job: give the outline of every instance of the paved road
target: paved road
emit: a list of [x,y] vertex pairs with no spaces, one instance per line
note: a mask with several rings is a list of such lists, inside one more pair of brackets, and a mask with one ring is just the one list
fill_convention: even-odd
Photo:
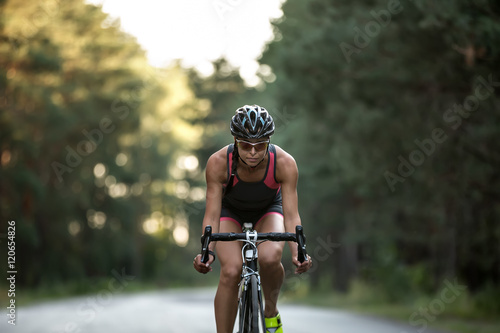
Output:
[[[183,333],[188,332],[215,333],[215,322],[213,318],[213,302],[214,290],[186,290],[154,292],[135,294],[123,294],[99,293],[91,297],[76,298],[43,303],[24,307],[21,305],[16,308],[16,326],[7,323],[6,308],[1,310],[0,333],[58,333],[62,332],[107,333],[115,332],[124,333]],[[417,333],[419,328],[401,325],[390,322],[357,315],[342,311],[304,306],[282,304],[280,308],[286,333],[311,333],[316,332],[341,333]],[[438,333],[429,329],[418,333]]]

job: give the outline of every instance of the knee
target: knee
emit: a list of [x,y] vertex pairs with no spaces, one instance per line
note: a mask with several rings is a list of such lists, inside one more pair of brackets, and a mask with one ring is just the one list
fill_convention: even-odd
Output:
[[282,251],[278,250],[270,251],[268,251],[264,253],[259,252],[259,264],[262,270],[263,269],[271,269],[279,267],[281,267],[281,263]]
[[237,266],[231,265],[232,266],[227,266],[221,267],[220,280],[220,282],[226,285],[236,285],[240,282],[241,278],[241,266]]

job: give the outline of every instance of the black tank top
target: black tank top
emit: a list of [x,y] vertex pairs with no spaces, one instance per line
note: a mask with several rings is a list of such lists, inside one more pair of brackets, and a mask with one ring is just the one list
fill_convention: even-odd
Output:
[[[274,204],[281,204],[282,200],[281,193],[281,185],[275,180],[276,166],[276,147],[270,143],[269,148],[269,156],[266,169],[265,174],[262,180],[257,182],[246,182],[241,180],[236,173],[233,179],[232,189],[222,198],[222,206],[228,209],[242,212],[259,211],[264,210]],[[228,181],[231,175],[233,151],[234,151],[234,144],[230,144],[227,150],[227,163],[228,167],[227,174]]]

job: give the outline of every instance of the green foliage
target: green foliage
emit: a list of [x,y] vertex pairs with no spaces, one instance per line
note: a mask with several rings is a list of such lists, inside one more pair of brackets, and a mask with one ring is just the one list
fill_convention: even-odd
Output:
[[283,6],[284,17],[274,23],[276,40],[268,45],[260,62],[271,67],[277,81],[267,86],[279,109],[286,109],[293,117],[275,138],[296,158],[300,170],[299,193],[302,219],[311,241],[329,235],[340,242],[340,250],[329,257],[313,274],[312,284],[320,282],[319,275],[333,272],[332,287],[345,292],[350,280],[359,277],[379,288],[392,300],[404,298],[408,291],[433,293],[446,277],[459,277],[473,291],[481,289],[491,279],[496,287],[500,284],[498,240],[498,184],[499,150],[498,77],[500,25],[497,20],[500,9],[495,1],[462,1],[439,3],[432,1],[334,1],[320,0],[298,1],[289,0]]
[[[52,288],[60,284],[76,283],[68,289],[86,293],[88,279],[105,280],[113,269],[125,268],[128,273],[161,286],[175,286],[180,282],[199,284],[216,282],[197,275],[188,264],[199,246],[197,237],[203,214],[204,166],[209,155],[232,141],[227,125],[237,106],[256,103],[267,107],[278,125],[272,140],[294,156],[299,166],[299,208],[308,239],[308,250],[317,259],[304,290],[286,284],[285,291],[296,294],[332,288],[362,303],[382,299],[389,302],[417,300],[424,303],[441,290],[444,280],[456,278],[467,286],[467,296],[479,314],[498,315],[500,275],[500,239],[499,126],[500,7],[494,0],[441,2],[427,0],[373,1],[288,0],[283,6],[284,16],[274,22],[275,40],[268,44],[260,62],[263,83],[254,89],[246,87],[237,70],[221,58],[214,62],[214,75],[204,78],[175,64],[165,69],[151,68],[137,42],[98,8],[80,0],[32,2],[13,0],[1,2],[0,55],[0,205],[1,233],[7,220],[15,220],[20,286]],[[186,244],[180,235],[187,229],[191,236]],[[458,312],[475,312],[456,303]]]
[[[0,233],[6,233],[6,221],[16,220],[16,265],[22,273],[18,275],[16,283],[24,288],[51,288],[76,282],[69,290],[86,292],[86,287],[78,287],[91,279],[106,279],[112,277],[112,271],[124,269],[139,279],[154,280],[160,277],[159,266],[166,265],[171,256],[192,257],[194,250],[185,248],[185,241],[172,236],[176,228],[188,229],[188,222],[180,208],[201,201],[199,197],[184,203],[190,193],[190,186],[185,187],[182,198],[176,189],[179,183],[199,176],[200,168],[196,166],[187,171],[177,168],[179,157],[190,155],[200,144],[201,127],[185,120],[183,116],[189,113],[192,120],[201,117],[198,101],[189,88],[187,73],[176,63],[165,69],[152,68],[148,63],[145,54],[133,37],[129,36],[98,7],[87,4],[82,0],[58,1],[29,1],[9,0],[1,6],[0,51]],[[180,270],[167,269],[160,276],[165,279],[184,278]],[[165,251],[160,262],[157,251]],[[162,232],[169,237],[158,238]],[[0,252],[5,253],[5,245]]]
[[487,283],[473,298],[473,302],[478,310],[482,313],[486,314],[491,318],[497,318],[498,313],[500,313],[500,306],[498,301],[500,296],[500,288],[492,283]]

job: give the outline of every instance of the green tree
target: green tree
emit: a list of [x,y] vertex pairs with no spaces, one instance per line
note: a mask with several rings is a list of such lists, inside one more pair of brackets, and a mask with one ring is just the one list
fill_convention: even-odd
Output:
[[[296,119],[290,122],[282,135],[300,167],[301,210],[304,221],[311,221],[309,241],[328,234],[341,244],[340,249],[323,262],[313,275],[313,285],[318,285],[322,276],[330,277],[336,289],[346,291],[352,278],[361,278],[384,287],[390,298],[403,297],[402,290],[438,288],[445,277],[457,277],[474,291],[492,281],[498,288],[500,255],[496,244],[499,228],[493,221],[498,217],[498,146],[496,138],[498,134],[498,75],[500,26],[497,19],[500,10],[495,1],[459,1],[439,4],[429,1],[334,1],[320,0],[298,1],[289,0],[283,5],[284,17],[275,23],[276,40],[268,46],[260,62],[270,66],[277,79],[270,87],[278,105],[285,106]],[[412,282],[410,272],[422,266],[429,275],[424,281]],[[310,241],[309,248],[319,247]],[[462,107],[454,112],[454,104]]]
[[80,0],[60,1],[55,0],[29,1],[8,0],[2,3],[0,34],[0,213],[2,232],[6,229],[6,221],[16,220],[16,264],[23,273],[17,278],[20,285],[32,287],[97,277],[109,277],[113,269],[146,279],[158,278],[168,283],[183,273],[177,270],[165,270],[167,257],[173,263],[180,262],[193,253],[185,247],[186,237],[179,228],[188,229],[188,221],[178,219],[177,210],[191,194],[189,187],[183,187],[182,177],[194,177],[200,173],[199,167],[190,165],[189,174],[174,174],[178,159],[190,153],[199,146],[202,128],[184,118],[202,117],[201,108],[194,108],[198,102],[189,88],[187,74],[177,63],[165,69],[152,69],[136,40],[121,30],[119,23],[102,12],[100,8]]

